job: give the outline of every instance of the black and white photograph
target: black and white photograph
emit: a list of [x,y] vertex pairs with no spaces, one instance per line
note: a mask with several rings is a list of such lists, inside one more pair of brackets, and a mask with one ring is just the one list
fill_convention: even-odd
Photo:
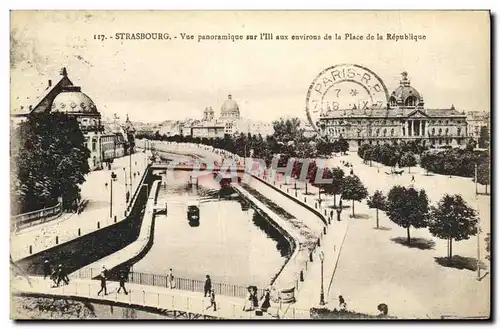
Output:
[[197,11],[11,10],[10,15],[10,319],[21,320],[492,320],[491,214],[491,14],[488,10],[408,11]]

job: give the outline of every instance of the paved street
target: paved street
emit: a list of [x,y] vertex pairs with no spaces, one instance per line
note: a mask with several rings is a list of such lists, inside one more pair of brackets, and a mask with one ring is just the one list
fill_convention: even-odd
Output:
[[73,239],[78,236],[78,228],[81,228],[81,236],[96,230],[98,221],[101,228],[114,222],[110,217],[110,175],[112,170],[117,175],[117,179],[113,184],[113,216],[116,215],[118,221],[123,219],[124,212],[126,208],[126,198],[125,173],[127,177],[127,185],[132,197],[147,164],[145,153],[139,152],[132,155],[132,189],[130,189],[129,168],[129,156],[116,159],[112,165],[111,171],[107,169],[90,172],[86,177],[85,183],[81,186],[82,200],[88,199],[88,203],[82,214],[66,213],[56,220],[22,230],[16,234],[11,236],[11,255],[14,261],[29,256],[29,248],[31,244],[33,253],[42,251],[55,245],[57,236],[60,244]]

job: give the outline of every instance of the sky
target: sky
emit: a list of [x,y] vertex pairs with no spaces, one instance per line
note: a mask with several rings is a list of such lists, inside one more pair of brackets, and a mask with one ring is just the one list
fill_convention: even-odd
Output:
[[[345,63],[359,64],[375,72],[384,82],[390,92],[398,86],[402,71],[407,71],[412,84],[423,96],[427,108],[449,108],[452,104],[460,111],[477,110],[490,111],[490,36],[488,12],[382,12],[313,12],[264,12],[173,12],[149,11],[81,12],[13,11],[11,15],[11,110],[29,95],[36,94],[48,79],[57,79],[60,68],[65,66],[72,81],[95,102],[100,112],[107,118],[116,112],[123,119],[127,113],[132,121],[155,122],[188,118],[200,118],[205,107],[212,106],[218,115],[222,104],[230,93],[239,106],[242,116],[248,119],[270,121],[285,115],[305,118],[306,92],[316,76],[327,67]],[[425,35],[427,40],[407,41],[326,40],[310,41],[259,40],[255,41],[196,41],[199,34],[246,34],[258,35],[263,32],[278,34],[316,35],[352,33],[365,36],[369,33],[401,33]],[[104,34],[108,37],[127,32],[162,32],[178,38],[170,40],[95,40],[93,35]],[[194,34],[196,40],[182,40],[180,33]]]

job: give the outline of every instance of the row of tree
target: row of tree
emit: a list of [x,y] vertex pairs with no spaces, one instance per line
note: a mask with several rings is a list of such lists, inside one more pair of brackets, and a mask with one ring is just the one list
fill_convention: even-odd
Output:
[[88,163],[90,152],[85,145],[85,139],[76,119],[64,113],[56,112],[52,113],[39,113],[30,115],[26,121],[11,130],[11,196],[12,214],[21,213],[36,210],[55,205],[60,197],[62,199],[64,209],[70,209],[80,197],[80,186],[85,180],[85,176],[90,170]]
[[410,173],[410,168],[417,165],[417,156],[411,151],[412,147],[410,147],[406,144],[399,144],[395,145],[387,144],[376,145],[364,144],[360,146],[357,153],[364,161],[364,163],[372,165],[373,161],[381,163],[387,166],[396,167],[394,166],[407,167]]
[[137,134],[137,138],[145,138],[155,140],[159,140],[182,143],[193,143],[206,145],[225,150],[243,157],[252,157],[266,160],[267,165],[270,165],[274,156],[278,154],[283,156],[280,161],[285,163],[291,158],[314,158],[320,156],[329,156],[333,153],[346,153],[349,149],[348,142],[342,138],[335,140],[327,140],[316,137],[308,137],[304,136],[304,130],[301,126],[300,119],[296,118],[282,118],[273,122],[274,134],[264,138],[260,135],[245,134],[241,133],[233,136],[227,134],[221,138],[206,138],[178,135],[170,136],[162,135],[157,131],[154,133],[141,133]]
[[452,258],[452,240],[458,241],[469,239],[469,237],[477,234],[477,229],[478,219],[476,211],[466,204],[466,203],[460,195],[444,195],[436,206],[430,206],[427,195],[424,190],[417,191],[413,188],[408,188],[401,186],[394,186],[389,192],[387,198],[381,191],[377,190],[367,201],[368,207],[376,209],[376,224],[379,229],[378,211],[385,211],[390,220],[407,230],[407,244],[411,245],[410,232],[410,228],[423,228],[427,227],[432,235],[442,239],[448,240],[448,257]]
[[476,165],[478,168],[478,182],[484,185],[489,185],[490,175],[490,161],[488,151],[484,151],[456,148],[437,152],[427,152],[423,153],[420,159],[420,164],[426,171],[446,175],[450,175],[466,177],[474,177]]

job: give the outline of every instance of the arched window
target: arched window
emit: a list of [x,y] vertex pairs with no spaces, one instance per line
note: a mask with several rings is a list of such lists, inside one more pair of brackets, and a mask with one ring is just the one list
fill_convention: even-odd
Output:
[[416,106],[416,98],[414,96],[410,96],[406,98],[405,102],[405,106]]
[[449,130],[449,128],[446,128],[445,130],[445,134],[447,137]]
[[379,136],[380,134],[380,129],[377,129],[376,132],[376,136]]
[[439,128],[438,135],[441,135],[442,133],[442,128]]
[[432,128],[432,135],[435,135],[435,128]]
[[391,136],[394,136],[394,128],[392,128],[391,131]]
[[389,103],[390,101],[390,106],[396,106],[397,104],[396,98],[394,97],[390,97]]
[[383,136],[385,137],[387,133],[387,131],[385,128],[383,131]]
[[461,127],[457,127],[457,135],[460,136],[461,136]]

